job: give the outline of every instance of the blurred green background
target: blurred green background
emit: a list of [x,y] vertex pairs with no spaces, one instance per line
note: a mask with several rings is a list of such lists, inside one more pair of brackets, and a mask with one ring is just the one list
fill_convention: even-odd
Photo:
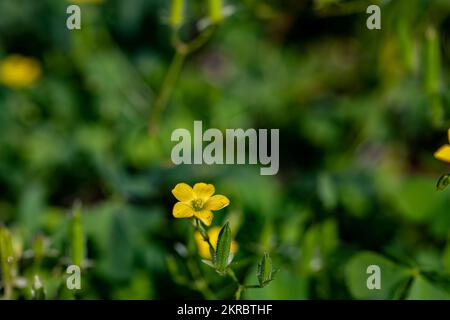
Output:
[[[229,220],[239,246],[237,276],[249,284],[256,282],[255,263],[268,250],[279,272],[269,287],[245,291],[243,298],[262,299],[450,299],[450,190],[436,191],[435,182],[448,166],[433,158],[433,152],[447,141],[447,129],[450,125],[450,1],[442,0],[345,1],[341,0],[246,0],[225,2],[234,11],[217,26],[208,42],[187,58],[158,122],[158,131],[149,134],[148,121],[175,51],[171,45],[170,2],[162,0],[106,0],[97,4],[81,4],[82,29],[70,31],[66,28],[68,2],[53,0],[0,0],[0,64],[7,68],[8,59],[17,55],[34,59],[32,65],[40,70],[29,85],[16,86],[4,79],[0,87],[0,222],[12,232],[17,263],[18,278],[28,282],[14,291],[14,298],[29,298],[30,281],[37,272],[50,298],[73,298],[73,294],[60,288],[70,257],[69,223],[74,202],[81,202],[88,266],[82,273],[82,288],[74,298],[89,299],[232,298],[234,286],[199,261],[188,221],[173,218],[171,212],[175,199],[170,192],[177,182],[209,182],[232,201],[229,207],[217,213],[214,226]],[[192,128],[194,120],[202,120],[204,128],[280,128],[280,172],[275,176],[259,176],[259,166],[174,166],[170,160],[172,131],[177,128]],[[187,1],[180,33],[183,39],[194,39],[199,33],[198,24],[208,16],[208,1]],[[366,266],[377,263],[382,271],[382,290],[366,290]],[[381,5],[382,30],[366,29],[366,7],[371,4]],[[206,295],[192,284],[206,281],[215,296]],[[44,239],[42,259],[36,268],[36,241]],[[25,67],[25,79],[31,71]]]

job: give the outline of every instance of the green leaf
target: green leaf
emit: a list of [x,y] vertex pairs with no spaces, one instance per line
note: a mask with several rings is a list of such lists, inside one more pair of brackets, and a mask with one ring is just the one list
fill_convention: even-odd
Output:
[[265,286],[273,280],[273,277],[276,272],[277,271],[274,272],[273,268],[272,261],[269,254],[265,251],[264,255],[261,260],[258,264],[257,273],[257,277],[261,288]]
[[209,266],[210,267],[215,268],[214,264],[209,260],[204,259],[200,260],[205,264]]
[[450,293],[441,288],[436,286],[430,282],[423,276],[419,276],[415,278],[407,297],[407,299],[412,300],[450,300]]
[[[245,291],[245,299],[258,300],[262,300],[267,299],[271,300],[276,299],[302,299],[302,300],[311,298],[309,293],[311,281],[309,277],[305,277],[287,268],[283,268],[283,272],[280,272],[277,276],[276,281],[271,282],[270,285],[263,288]],[[245,279],[245,283],[253,283],[256,266],[254,268]]]
[[218,236],[218,240],[214,256],[214,265],[218,273],[224,274],[227,266],[228,266],[229,262],[230,251],[232,238],[231,234],[231,230],[228,221],[222,228]]
[[412,221],[419,222],[426,221],[432,219],[441,208],[445,208],[447,199],[445,195],[446,194],[438,193],[430,186],[435,182],[431,178],[420,176],[413,177],[410,177],[404,180],[396,191],[392,195],[392,203],[401,214],[406,218]]
[[[352,257],[346,266],[345,271],[345,275],[346,283],[353,297],[357,299],[393,299],[399,291],[411,276],[411,271],[375,253],[369,252],[361,252]],[[378,266],[380,269],[381,289],[368,289],[367,281],[371,274],[372,273],[368,273],[368,267],[372,265]]]
[[450,173],[448,173],[443,175],[439,178],[439,179],[436,185],[437,190],[443,190],[447,187],[450,182]]
[[[133,248],[135,244],[132,234],[132,229],[127,209],[124,209],[119,211],[114,212],[112,218],[108,233],[106,253],[102,268],[107,275],[117,281],[123,281],[129,279],[133,273]],[[142,252],[143,252],[147,249],[141,248]]]
[[318,177],[317,184],[317,192],[320,199],[323,205],[327,210],[331,210],[335,208],[338,200],[338,196],[335,183],[334,183],[329,174],[325,173],[321,173]]

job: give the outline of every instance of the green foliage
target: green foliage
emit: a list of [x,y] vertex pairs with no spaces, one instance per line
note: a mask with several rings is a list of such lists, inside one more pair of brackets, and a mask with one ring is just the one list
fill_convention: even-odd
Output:
[[14,286],[14,277],[16,270],[16,259],[14,254],[11,236],[8,230],[4,227],[0,227],[0,258],[2,274],[2,279],[4,291],[5,298],[11,298],[13,286]]
[[443,174],[438,180],[436,186],[437,190],[443,190],[447,187],[450,182],[450,174]]
[[[402,290],[406,286],[411,274],[407,268],[400,266],[389,260],[377,254],[369,252],[361,252],[352,257],[346,267],[346,282],[353,297],[360,299],[388,299],[401,298]],[[372,265],[376,265],[380,267],[381,273],[381,290],[370,290],[367,286],[367,278],[368,280],[367,268]]]
[[274,270],[273,268],[272,261],[269,254],[265,251],[264,255],[258,264],[257,272],[257,276],[259,284],[261,288],[265,287],[268,284],[274,279],[274,277],[278,270]]
[[[0,5],[0,64],[13,53],[36,58],[43,73],[33,86],[17,89],[0,82],[0,296],[15,299],[54,298],[67,299],[232,298],[237,288],[200,259],[189,225],[173,219],[170,189],[177,182],[209,181],[230,198],[232,206],[214,216],[213,228],[230,221],[229,228],[222,230],[214,265],[222,272],[232,266],[237,282],[258,286],[241,292],[244,299],[449,299],[450,249],[449,176],[445,165],[432,157],[435,150],[447,142],[446,130],[450,126],[449,45],[450,6],[448,1],[410,0],[381,1],[382,31],[365,29],[367,1],[180,1],[126,1],[108,0],[99,5],[82,5],[82,29],[75,32],[65,29],[67,1],[29,1],[1,0]],[[194,120],[202,120],[205,128],[280,128],[280,170],[278,176],[260,176],[257,166],[174,166],[170,160],[172,130],[191,127]],[[72,292],[65,287],[66,269],[71,263],[82,266],[82,290]],[[382,290],[369,290],[366,285],[368,265],[380,265]],[[240,245],[233,262],[228,261],[231,237]],[[281,270],[269,285],[265,285],[275,272],[273,265]],[[149,121],[155,129],[149,135]]]

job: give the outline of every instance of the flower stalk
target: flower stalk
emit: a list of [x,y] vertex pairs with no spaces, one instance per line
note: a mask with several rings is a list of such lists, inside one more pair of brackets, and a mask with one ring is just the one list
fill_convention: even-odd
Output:
[[[222,195],[214,195],[215,191],[215,187],[211,184],[201,183],[197,183],[192,187],[185,183],[179,183],[172,189],[172,193],[179,202],[174,205],[172,213],[175,218],[191,218],[194,229],[199,255],[203,258],[203,262],[215,270],[219,275],[231,278],[236,285],[236,289],[234,295],[235,299],[240,300],[244,291],[251,288],[262,288],[271,282],[275,273],[273,270],[272,261],[268,253],[265,253],[258,265],[257,277],[260,284],[254,285],[246,285],[240,282],[231,266],[231,263],[237,250],[237,243],[232,240],[232,231],[227,221],[222,228],[216,226],[206,229],[212,224],[213,216],[211,210],[219,210],[229,205],[230,202],[228,198]],[[204,278],[200,276],[198,271],[194,266],[192,261],[188,259],[187,264],[187,268],[194,279],[194,284],[190,283],[187,279],[179,275],[176,263],[173,259],[168,259],[168,263],[169,271],[173,274],[178,283],[182,283],[199,291],[207,298],[212,296],[207,282]]]
[[194,52],[198,50],[207,43],[213,34],[215,29],[215,23],[202,30],[195,38],[190,41],[186,42],[182,40],[179,35],[179,30],[183,20],[184,1],[174,0],[172,4],[171,11],[170,24],[172,28],[172,46],[175,51],[173,57],[156,98],[150,115],[149,124],[149,133],[153,134],[158,132],[158,126],[163,112],[166,106],[181,72],[187,57]]

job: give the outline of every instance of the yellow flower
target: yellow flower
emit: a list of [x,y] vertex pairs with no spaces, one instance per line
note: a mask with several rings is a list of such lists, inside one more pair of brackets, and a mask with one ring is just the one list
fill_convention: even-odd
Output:
[[176,218],[186,218],[195,217],[201,220],[205,225],[210,226],[213,219],[213,211],[219,210],[229,205],[229,199],[222,195],[214,195],[215,191],[215,185],[203,183],[196,183],[192,189],[187,183],[178,183],[172,191],[172,193],[179,202],[174,205],[172,214]]
[[[208,260],[212,260],[212,258],[210,252],[209,244],[205,241],[199,232],[195,232],[195,239],[197,244],[199,255],[203,258]],[[221,228],[219,227],[213,227],[206,233],[208,233],[209,239],[213,247],[215,248],[217,244],[218,238]],[[233,255],[237,252],[238,248],[238,244],[234,241],[233,240],[231,244],[230,251]]]
[[[441,147],[434,153],[434,157],[439,160],[447,162],[450,162],[450,145],[448,144],[446,144]],[[450,129],[448,129],[448,139],[450,142]]]
[[0,64],[0,81],[7,86],[15,88],[21,88],[28,87],[32,85],[37,81],[41,74],[41,68],[39,63],[36,59],[32,58],[25,57],[20,55],[10,55],[3,60]]

